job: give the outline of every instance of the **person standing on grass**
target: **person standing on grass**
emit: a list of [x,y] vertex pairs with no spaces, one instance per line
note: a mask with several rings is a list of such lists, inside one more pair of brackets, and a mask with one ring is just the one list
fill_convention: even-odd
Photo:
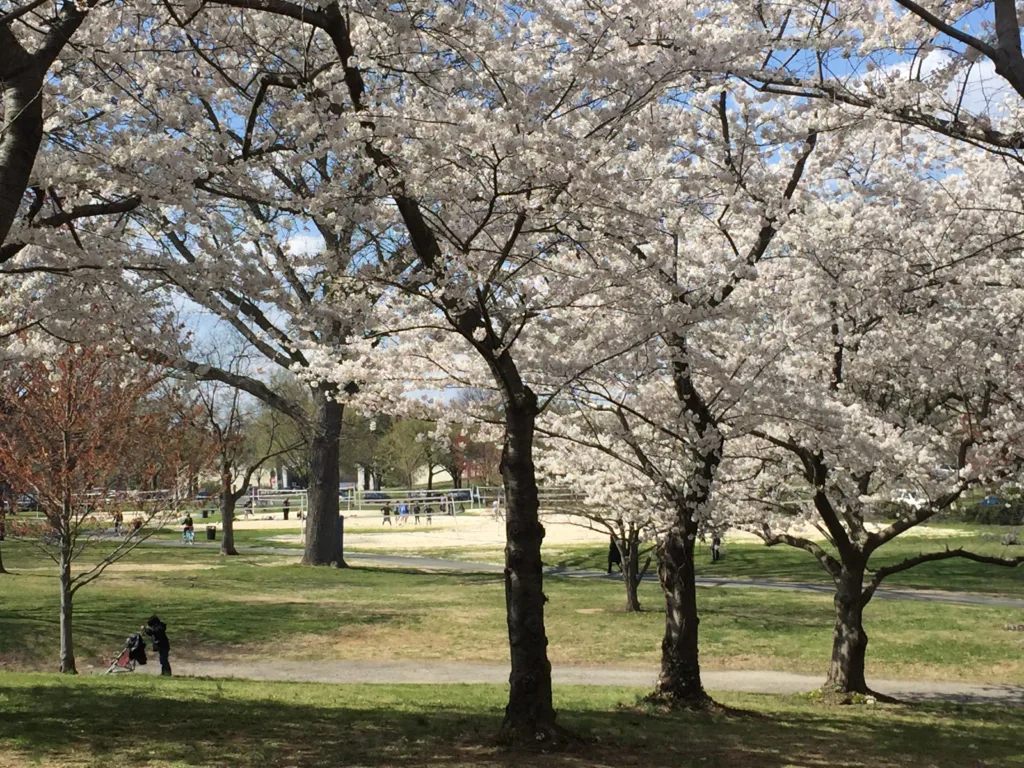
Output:
[[610,539],[610,544],[608,554],[608,566],[607,573],[611,575],[613,565],[617,565],[621,573],[622,570],[622,556],[618,545],[613,535]]
[[713,537],[711,545],[712,563],[718,562],[721,556],[721,539],[720,535],[716,533]]
[[169,658],[170,645],[166,633],[166,624],[161,621],[155,614],[148,619],[147,624],[142,626],[142,631],[152,638],[154,651],[158,654],[162,676],[171,676],[172,674]]
[[394,527],[391,519],[391,509],[389,504],[386,501],[382,508],[382,527],[386,521],[387,525]]

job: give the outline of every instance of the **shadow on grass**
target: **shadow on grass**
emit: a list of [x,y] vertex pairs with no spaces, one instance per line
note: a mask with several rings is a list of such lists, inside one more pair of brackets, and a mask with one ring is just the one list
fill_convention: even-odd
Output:
[[579,699],[561,708],[559,721],[588,740],[570,752],[558,754],[511,754],[495,748],[503,689],[479,686],[435,686],[425,695],[414,686],[381,688],[381,702],[374,701],[374,689],[358,688],[351,702],[347,687],[266,685],[257,691],[218,681],[170,682],[103,678],[103,683],[6,685],[0,676],[0,701],[5,702],[5,716],[0,719],[0,740],[29,760],[66,760],[72,756],[77,764],[115,766],[144,763],[198,766],[410,766],[646,766],[650,768],[677,768],[684,765],[803,766],[1005,765],[1020,752],[1007,714],[953,707],[933,707],[922,717],[901,709],[868,713],[849,708],[745,712],[657,714],[589,708]]

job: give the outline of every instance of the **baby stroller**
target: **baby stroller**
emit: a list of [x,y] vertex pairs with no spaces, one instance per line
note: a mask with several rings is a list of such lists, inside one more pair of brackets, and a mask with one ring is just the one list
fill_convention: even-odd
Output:
[[134,672],[137,664],[145,665],[147,661],[144,638],[138,634],[132,634],[126,639],[124,648],[107,669],[106,674]]

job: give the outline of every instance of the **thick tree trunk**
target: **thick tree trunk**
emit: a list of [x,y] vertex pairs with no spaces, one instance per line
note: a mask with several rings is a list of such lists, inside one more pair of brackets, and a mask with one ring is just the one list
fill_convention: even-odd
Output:
[[314,433],[311,439],[308,499],[309,507],[306,522],[306,538],[303,565],[334,565],[338,567],[347,567],[343,559],[338,540],[339,492],[339,444],[344,406],[331,396],[333,392],[323,387],[317,387],[312,390],[314,409]]
[[454,467],[451,472],[453,483],[453,488],[458,489],[462,489],[462,471]]
[[694,550],[694,539],[687,530],[673,528],[667,536],[658,551],[659,578],[666,602],[666,621],[662,647],[661,669],[652,699],[671,706],[702,707],[710,701],[702,686],[698,653],[698,618],[693,554]]
[[620,552],[622,556],[622,570],[626,591],[626,612],[641,612],[641,607],[638,595],[639,577],[639,543],[637,535],[632,535],[624,541],[624,546],[620,545]]
[[71,566],[72,546],[69,536],[63,535],[61,541],[60,564],[60,673],[77,674],[73,642],[73,594],[71,590]]
[[864,568],[860,566],[849,567],[845,565],[837,582],[837,589],[834,599],[836,616],[833,637],[833,649],[825,688],[841,693],[869,693],[865,677],[865,661],[868,638],[863,626],[863,582]]
[[0,85],[2,89],[3,119],[0,132],[0,246],[4,243],[14,222],[31,177],[31,173],[43,134],[42,80],[43,74],[37,64],[6,25],[0,26]]
[[427,490],[433,490],[434,466],[428,464],[428,475]]
[[[0,574],[6,574],[8,573],[5,568],[3,563],[2,552],[2,547],[0,547]],[[0,536],[0,541],[2,541],[4,537]]]
[[546,653],[547,643],[544,622],[544,602],[541,546],[545,532],[539,521],[539,504],[533,455],[533,443],[537,405],[536,396],[525,386],[524,391],[506,406],[506,432],[501,464],[506,502],[505,592],[511,656],[510,692],[502,729],[502,739],[507,742],[535,746],[549,744],[560,735],[552,702],[551,667]]

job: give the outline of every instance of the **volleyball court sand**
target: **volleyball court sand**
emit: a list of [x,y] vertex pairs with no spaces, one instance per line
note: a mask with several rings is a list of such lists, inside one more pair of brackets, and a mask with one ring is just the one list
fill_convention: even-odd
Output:
[[[411,514],[403,525],[398,516],[393,515],[391,525],[383,524],[381,514],[363,511],[346,514],[346,545],[355,548],[402,550],[418,550],[457,547],[484,549],[505,547],[505,522],[493,518],[490,511],[475,510],[469,514],[454,517],[433,515],[432,525],[426,525],[426,515],[421,516],[420,526],[416,526]],[[592,525],[582,518],[564,514],[542,514],[542,522],[545,528],[545,545],[601,544],[608,541],[608,532]],[[236,529],[286,529],[274,540],[294,542],[302,540],[296,531],[302,521],[264,520],[236,520]],[[970,532],[957,529],[918,527],[911,535],[935,537],[970,535]],[[731,529],[725,536],[725,541],[759,541],[756,535]],[[792,533],[820,540],[821,533],[810,527],[806,530]],[[368,533],[366,529],[380,527],[381,533]],[[879,529],[885,526],[869,524],[869,529]]]

